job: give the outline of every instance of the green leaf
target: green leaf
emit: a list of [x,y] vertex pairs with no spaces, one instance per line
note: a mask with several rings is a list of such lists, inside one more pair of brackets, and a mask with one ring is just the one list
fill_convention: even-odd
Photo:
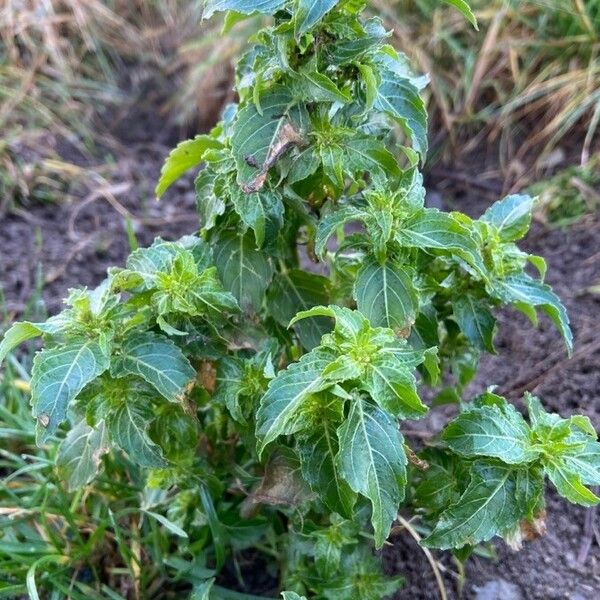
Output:
[[330,78],[323,74],[316,71],[304,70],[301,71],[302,81],[303,98],[323,102],[338,102],[345,104],[352,100],[352,96],[346,91],[341,91]]
[[368,320],[358,311],[354,311],[346,307],[342,307],[335,305],[317,306],[305,311],[300,312],[290,321],[289,326],[291,327],[301,320],[313,317],[321,316],[328,317],[335,319],[335,330],[340,333],[342,337],[355,341],[357,336],[361,330],[365,330],[369,328]]
[[350,138],[344,142],[345,156],[344,166],[347,171],[352,174],[359,173],[366,171],[373,175],[378,172],[387,177],[398,177],[401,173],[396,157],[386,148],[384,143],[376,138],[359,136]]
[[379,81],[370,65],[362,62],[357,62],[366,54],[371,54],[376,47],[380,46],[385,37],[389,35],[383,26],[377,23],[370,30],[368,35],[364,37],[337,41],[329,45],[326,50],[328,59],[330,63],[342,66],[352,63],[356,64],[362,74],[363,80],[371,90],[366,97],[373,99],[367,101],[367,109],[370,110],[373,106],[377,93]]
[[[184,260],[176,267],[180,271],[182,264],[186,264],[195,273],[206,268],[211,264],[211,251],[205,242],[194,236],[185,236],[176,242],[165,241],[157,237],[150,247],[137,249],[127,258],[126,269],[112,271],[114,286],[126,290],[140,286],[143,289],[152,289],[156,287],[159,274],[173,274],[174,264],[177,259]],[[191,265],[186,261],[191,257]]]
[[158,468],[166,467],[168,463],[165,459],[161,448],[150,439],[148,432],[151,421],[154,415],[151,406],[141,404],[132,398],[127,398],[113,411],[108,414],[106,423],[112,440],[123,450],[128,454],[132,462],[143,467]]
[[402,246],[442,251],[455,253],[473,266],[483,272],[483,264],[476,245],[467,228],[460,223],[451,214],[440,212],[435,209],[423,209],[408,220],[397,234],[397,239]]
[[213,592],[213,586],[216,578],[211,578],[194,584],[190,600],[210,600],[211,595]]
[[198,135],[193,139],[184,141],[178,144],[171,152],[165,162],[161,170],[161,175],[154,192],[159,199],[171,185],[187,171],[201,163],[207,150],[223,148],[221,142],[208,135]]
[[418,309],[418,297],[413,285],[413,278],[408,270],[390,260],[381,265],[376,260],[367,260],[359,271],[354,287],[354,297],[358,308],[368,319],[372,326],[384,326],[398,331],[413,325]]
[[457,502],[461,495],[460,488],[461,480],[468,476],[468,472],[458,457],[439,448],[430,447],[419,453],[418,457],[426,462],[428,466],[424,471],[419,470],[416,474],[418,483],[415,489],[415,497],[416,505],[420,508],[425,508],[431,511],[438,512]]
[[406,481],[406,467],[407,461],[403,446],[403,439],[394,420],[378,407],[367,402],[361,397],[357,397],[352,400],[349,413],[345,421],[338,429],[339,444],[340,448],[338,458],[341,474],[353,490],[369,499],[372,505],[372,523],[374,530],[376,548],[380,548],[386,539],[404,496]]
[[102,456],[109,451],[110,446],[104,421],[100,421],[94,428],[88,426],[83,419],[73,427],[59,446],[56,462],[58,473],[62,480],[66,480],[68,490],[72,491],[89,483],[99,472]]
[[487,303],[483,300],[479,300],[468,294],[464,294],[455,299],[452,304],[455,318],[460,328],[469,341],[478,349],[487,351],[493,354],[496,353],[493,343],[496,327],[496,320],[489,309]]
[[140,377],[150,384],[163,396],[167,399],[174,402],[179,401],[183,396],[187,387],[196,376],[196,372],[180,349],[166,337],[149,332],[133,335],[125,340],[120,351],[115,357],[111,365],[111,376],[120,377],[127,375],[135,375]]
[[257,248],[263,247],[265,240],[272,245],[276,240],[283,225],[284,207],[279,195],[270,191],[264,191],[248,194],[238,189],[232,196],[234,208],[244,223],[254,231]]
[[402,77],[387,67],[383,66],[380,70],[381,83],[379,87],[377,97],[374,105],[376,109],[386,113],[398,122],[407,135],[411,138],[413,146],[420,156],[423,162],[427,154],[428,145],[427,136],[427,114],[423,100],[420,95],[418,88],[409,80]]
[[251,234],[242,235],[229,232],[220,235],[215,247],[214,254],[215,262],[224,287],[231,292],[238,301],[243,309],[253,308],[256,312],[262,307],[265,291],[272,277],[272,266],[264,252],[257,250]]
[[109,356],[105,349],[96,341],[82,341],[39,352],[34,358],[31,381],[33,416],[38,418],[38,442],[43,444],[65,419],[68,406],[78,395],[84,387],[109,368]]
[[314,554],[315,564],[321,577],[326,580],[336,576],[340,569],[344,551],[344,547],[356,546],[357,539],[360,529],[359,525],[355,522],[350,520],[346,520],[334,513],[329,518],[331,522],[330,526],[317,529],[310,537],[315,541],[312,549]]
[[[416,391],[416,380],[411,370],[417,365],[413,362],[408,364],[396,355],[390,352],[383,351],[374,355],[369,362],[366,373],[363,377],[362,388],[369,392],[373,399],[387,412],[400,419],[417,419],[423,416],[428,410],[419,397]],[[423,361],[423,355],[419,354],[417,364]]]
[[339,3],[339,0],[296,0],[294,16],[295,32],[296,38],[305,33],[322,20],[327,13]]
[[264,182],[266,173],[282,154],[294,144],[298,144],[297,132],[295,137],[291,134],[302,129],[302,124],[298,113],[289,109],[293,104],[293,98],[286,88],[280,86],[272,89],[261,99],[260,112],[253,102],[241,109],[233,126],[231,146],[238,170],[238,182],[245,191],[258,191]]
[[569,323],[569,319],[565,308],[558,297],[549,286],[533,279],[525,274],[509,276],[503,279],[496,280],[492,283],[491,290],[500,300],[507,303],[524,304],[539,308],[548,315],[563,336],[569,354],[571,354],[573,346],[573,338]]
[[341,477],[336,459],[339,449],[336,428],[343,419],[343,405],[340,399],[332,396],[322,401],[310,416],[311,425],[307,433],[298,436],[296,449],[300,459],[303,477],[325,505],[332,511],[348,518],[352,517],[352,510],[356,500],[356,496],[345,480]]
[[284,591],[280,593],[283,599],[284,600],[307,600],[305,596],[301,596],[294,592],[288,591]]
[[155,519],[162,525],[171,533],[179,537],[187,539],[188,535],[185,531],[164,516],[158,513],[147,510],[142,511]]
[[462,13],[465,18],[471,23],[476,30],[478,30],[477,20],[468,3],[464,0],[442,0],[445,2],[455,7],[458,11]]
[[219,216],[223,215],[225,211],[226,203],[223,197],[215,193],[215,183],[217,179],[217,175],[211,170],[207,169],[200,171],[194,182],[196,197],[196,205],[203,231],[208,231],[214,227]]
[[496,457],[509,464],[524,464],[535,460],[540,457],[540,452],[532,446],[529,427],[518,411],[511,405],[503,400],[502,405],[471,406],[450,423],[444,431],[442,437],[451,450],[465,457],[474,458],[481,456]]
[[[326,277],[297,269],[293,269],[286,272],[278,273],[275,277],[268,294],[267,301],[269,312],[280,325],[287,327],[290,321],[298,312],[306,310],[318,305],[327,304],[330,300],[329,291],[331,282]],[[294,328],[302,344],[306,349],[310,350],[318,345],[323,334],[331,330],[330,319],[321,317],[316,317],[300,321]]]
[[161,316],[176,313],[193,316],[203,316],[219,320],[227,313],[235,313],[240,311],[236,300],[231,293],[225,291],[218,278],[216,267],[211,267],[199,273],[195,260],[191,252],[185,251],[178,255],[173,262],[172,267],[168,273],[158,273],[156,279],[156,291],[152,296],[152,302]]
[[600,485],[600,443],[592,439],[588,439],[583,443],[583,447],[578,447],[561,455],[562,462],[568,470],[580,476],[583,484],[596,486]]
[[441,549],[458,548],[487,541],[496,535],[500,535],[508,531],[525,516],[525,509],[519,506],[516,493],[516,476],[517,470],[513,467],[478,460],[472,467],[470,483],[459,500],[442,513],[432,533],[422,541],[424,545]]
[[13,324],[5,333],[1,342],[0,343],[0,364],[2,363],[9,352],[22,343],[30,339],[40,336],[44,333],[37,325],[29,322],[19,322]]
[[323,260],[325,257],[327,243],[330,237],[335,233],[337,229],[352,221],[361,220],[365,218],[365,213],[352,206],[346,206],[335,209],[322,217],[318,224],[315,242],[315,253]]
[[548,477],[556,488],[559,494],[571,502],[585,506],[593,506],[600,503],[600,498],[597,496],[583,484],[582,476],[579,473],[573,472],[565,462],[559,458],[554,458],[546,462],[544,469]]
[[287,0],[206,0],[203,18],[207,19],[211,17],[215,12],[232,11],[248,15],[253,13],[270,14],[280,9],[286,4]]
[[401,577],[390,577],[383,572],[381,560],[373,556],[371,551],[366,544],[360,544],[342,559],[342,563],[335,576],[324,581],[322,596],[325,600],[379,600],[393,597],[400,588],[405,580]]
[[505,242],[519,240],[526,234],[529,229],[532,217],[533,203],[533,199],[528,195],[510,195],[490,206],[480,219],[495,226],[500,234],[500,238]]
[[246,420],[240,407],[239,398],[243,388],[245,370],[242,361],[234,357],[225,357],[218,362],[215,389],[212,399],[215,403],[221,404],[228,409],[233,419],[242,424],[246,424]]
[[302,429],[303,424],[299,417],[303,403],[312,395],[332,385],[332,382],[322,377],[323,371],[332,360],[332,355],[328,352],[318,348],[306,354],[297,362],[293,363],[284,370],[279,372],[276,378],[271,381],[267,391],[261,400],[256,417],[257,424],[258,450],[261,455],[265,447],[279,436],[291,434]]

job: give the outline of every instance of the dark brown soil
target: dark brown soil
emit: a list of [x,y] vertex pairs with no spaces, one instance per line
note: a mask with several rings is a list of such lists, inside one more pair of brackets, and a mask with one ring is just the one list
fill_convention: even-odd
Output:
[[[572,359],[567,358],[559,335],[547,319],[541,319],[539,328],[533,328],[526,318],[513,311],[501,312],[497,345],[498,355],[484,357],[477,378],[470,388],[474,395],[494,383],[502,392],[517,401],[526,389],[539,396],[548,408],[565,416],[576,413],[588,414],[597,429],[600,425],[600,297],[587,289],[600,281],[600,215],[591,215],[569,229],[551,229],[536,221],[523,245],[524,250],[545,256],[548,263],[548,281],[567,305],[575,337],[575,349]],[[550,491],[547,496],[547,534],[534,541],[524,543],[522,550],[515,552],[502,543],[493,544],[498,557],[494,560],[472,557],[466,563],[466,580],[460,596],[458,580],[449,574],[444,577],[449,598],[475,598],[479,600],[590,600],[600,598],[600,540],[596,511],[571,505]],[[407,580],[405,588],[397,595],[397,599],[428,600],[440,597],[432,570],[424,554],[408,534],[404,532],[384,554],[386,565],[391,572],[403,574]],[[489,203],[470,194],[456,197],[447,206],[478,216]],[[452,408],[435,411],[422,425],[430,431],[440,429]],[[436,558],[450,571],[457,572],[456,566],[447,554],[437,553]],[[585,528],[586,513],[589,524]]]
[[[21,315],[41,281],[44,302],[50,313],[56,313],[69,286],[96,285],[103,279],[107,266],[122,264],[130,250],[123,213],[129,212],[140,245],[147,245],[157,235],[172,239],[198,228],[191,180],[184,180],[159,203],[154,202],[153,187],[169,146],[148,143],[143,135],[136,137],[144,142],[132,145],[130,130],[127,143],[110,175],[110,184],[93,184],[88,194],[74,201],[34,205],[0,217],[0,282],[11,317]],[[586,289],[600,282],[600,215],[589,216],[567,230],[550,229],[537,222],[524,245],[527,250],[546,256],[549,264],[548,280],[569,308],[575,334],[575,355],[567,361],[559,336],[545,319],[536,330],[520,315],[507,311],[501,313],[497,356],[485,358],[471,391],[475,393],[493,383],[502,391],[515,400],[527,389],[539,395],[548,407],[566,416],[579,411],[588,415],[600,429],[600,298]],[[444,576],[448,597],[505,600],[600,599],[600,553],[596,516],[585,528],[586,510],[569,505],[549,492],[546,536],[525,544],[520,553],[511,550],[501,543],[495,544],[497,559],[474,557],[466,563],[466,578],[460,595],[457,567],[447,554],[435,555],[447,572]],[[407,533],[401,533],[383,553],[387,570],[406,576],[406,586],[396,597],[400,599],[428,600],[440,597],[433,574],[425,555]],[[456,189],[442,194],[445,205],[479,216],[490,200]],[[442,426],[444,408],[420,425],[433,431]]]

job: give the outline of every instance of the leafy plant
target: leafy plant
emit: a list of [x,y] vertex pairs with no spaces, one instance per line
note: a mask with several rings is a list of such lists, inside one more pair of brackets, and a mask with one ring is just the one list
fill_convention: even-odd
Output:
[[[540,527],[546,476],[566,499],[588,506],[600,501],[587,486],[600,484],[600,445],[588,419],[578,416],[565,419],[545,412],[538,400],[528,396],[529,424],[509,402],[490,391],[467,403],[462,397],[483,352],[494,352],[495,309],[508,304],[536,321],[538,309],[551,318],[571,351],[572,337],[565,308],[544,281],[545,260],[521,251],[515,243],[529,230],[533,199],[515,194],[494,204],[478,219],[428,208],[419,167],[427,152],[426,115],[420,91],[425,83],[387,43],[388,33],[377,18],[364,19],[362,2],[350,0],[319,2],[208,0],[206,14],[228,9],[229,24],[258,11],[274,15],[273,24],[253,36],[251,49],[240,59],[237,75],[238,105],[228,107],[220,124],[211,132],[180,144],[167,159],[156,191],[159,195],[186,170],[205,162],[195,182],[203,231],[175,242],[156,240],[151,247],[134,251],[123,268],[115,268],[97,290],[72,290],[65,311],[43,323],[20,322],[8,330],[0,347],[0,359],[25,340],[42,335],[46,347],[34,359],[31,386],[38,444],[46,444],[68,420],[71,426],[58,451],[57,468],[72,489],[88,484],[103,470],[108,455],[124,453],[134,465],[147,469],[147,488],[161,488],[170,500],[166,516],[153,513],[188,536],[181,539],[202,569],[181,572],[194,587],[192,598],[220,597],[213,582],[225,566],[234,564],[243,585],[238,559],[248,548],[277,567],[274,586],[287,598],[378,599],[394,592],[402,581],[385,577],[365,538],[381,548],[401,505],[422,516],[426,546],[455,549],[464,558],[472,546],[498,535],[515,541],[521,531]],[[425,386],[440,386],[437,402],[456,400],[461,411],[434,443],[416,456],[399,430],[405,422],[423,417],[429,409],[418,393]]]

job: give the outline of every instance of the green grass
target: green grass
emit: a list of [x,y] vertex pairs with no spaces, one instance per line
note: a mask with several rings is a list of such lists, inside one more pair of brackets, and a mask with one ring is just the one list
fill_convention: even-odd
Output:
[[583,167],[574,166],[560,171],[553,176],[532,185],[528,190],[531,195],[538,196],[538,216],[543,219],[545,223],[551,226],[562,227],[571,225],[581,220],[587,215],[596,213],[600,208],[600,155],[597,155]]
[[166,493],[146,489],[143,475],[133,465],[115,454],[105,459],[104,472],[93,485],[74,493],[68,492],[54,470],[55,443],[39,448],[35,444],[35,425],[29,410],[27,361],[20,362],[11,356],[5,367],[0,385],[0,470],[4,475],[0,489],[0,597],[11,598],[29,594],[30,598],[70,598],[77,600],[104,598],[174,598],[190,588],[192,577],[185,574],[192,564],[192,557],[185,543],[178,549],[175,525],[168,521],[166,527],[146,510],[162,512],[168,500]]

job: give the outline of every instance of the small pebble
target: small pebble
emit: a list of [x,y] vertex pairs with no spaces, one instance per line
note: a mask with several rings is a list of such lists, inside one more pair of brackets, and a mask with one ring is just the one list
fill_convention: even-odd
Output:
[[475,587],[475,600],[522,600],[523,598],[520,590],[517,586],[502,579],[496,579],[488,582],[484,585],[480,587],[478,586]]

